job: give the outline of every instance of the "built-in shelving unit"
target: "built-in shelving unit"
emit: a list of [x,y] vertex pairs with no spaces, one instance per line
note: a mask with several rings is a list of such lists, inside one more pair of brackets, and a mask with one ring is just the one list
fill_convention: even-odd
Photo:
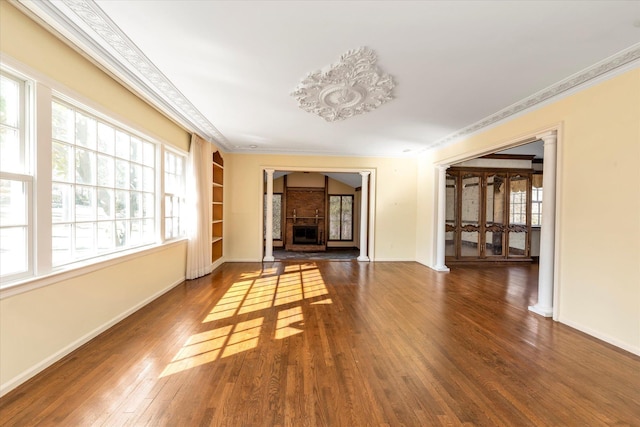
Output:
[[223,199],[224,177],[224,164],[223,159],[219,151],[213,152],[212,167],[212,243],[212,263],[221,258],[223,254]]

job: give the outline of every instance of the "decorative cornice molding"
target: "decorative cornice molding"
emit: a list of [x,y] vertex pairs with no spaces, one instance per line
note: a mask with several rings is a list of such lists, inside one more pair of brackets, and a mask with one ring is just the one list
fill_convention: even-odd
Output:
[[640,59],[640,42],[583,70],[503,109],[483,119],[434,142],[428,149],[432,149],[452,143],[464,137],[479,131],[509,117],[522,112],[553,98],[566,93],[577,87],[590,82],[600,77],[617,70]]
[[14,0],[20,5],[35,14],[49,25],[68,39],[89,56],[143,95],[143,97],[189,129],[189,130],[200,134],[228,151],[229,144],[226,139],[146,56],[117,26],[93,0],[35,1],[31,0]]
[[298,100],[300,108],[308,112],[316,114],[330,122],[341,120],[360,114],[372,111],[392,99],[391,92],[395,85],[391,76],[380,71],[376,65],[377,58],[374,52],[365,46],[349,51],[342,55],[339,62],[331,65],[328,69],[315,71],[305,77],[291,95]]

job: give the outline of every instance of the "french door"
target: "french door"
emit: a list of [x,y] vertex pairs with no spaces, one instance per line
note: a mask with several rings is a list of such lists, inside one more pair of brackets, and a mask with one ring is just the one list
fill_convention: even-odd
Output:
[[446,172],[446,239],[445,253],[448,260],[487,260],[491,261],[525,259],[530,259],[531,205],[531,171],[472,170],[452,168]]

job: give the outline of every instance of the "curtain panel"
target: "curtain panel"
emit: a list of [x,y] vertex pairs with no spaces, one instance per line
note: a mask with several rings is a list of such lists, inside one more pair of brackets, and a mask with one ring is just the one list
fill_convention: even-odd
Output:
[[211,144],[193,133],[191,140],[186,178],[187,190],[186,200],[187,204],[187,228],[188,238],[186,272],[186,279],[194,279],[209,274],[212,266],[211,227],[211,185],[212,179],[211,165],[212,151]]

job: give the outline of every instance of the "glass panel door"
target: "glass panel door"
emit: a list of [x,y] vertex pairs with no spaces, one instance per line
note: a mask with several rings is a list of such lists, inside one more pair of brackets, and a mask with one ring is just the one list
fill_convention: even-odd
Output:
[[528,246],[528,233],[530,225],[528,220],[529,216],[530,196],[530,176],[515,174],[510,176],[509,183],[509,199],[508,252],[508,257],[525,257],[529,255]]
[[448,174],[446,176],[446,196],[445,229],[445,256],[455,257],[457,252],[456,249],[456,228],[457,206],[457,176]]
[[476,174],[466,173],[462,176],[461,185],[461,201],[460,212],[461,218],[460,257],[480,257],[480,248],[479,241],[480,235],[479,230],[481,209],[480,211],[480,199],[481,177]]
[[486,180],[485,219],[485,257],[504,256],[504,252],[506,201],[506,174],[498,174],[488,173]]

